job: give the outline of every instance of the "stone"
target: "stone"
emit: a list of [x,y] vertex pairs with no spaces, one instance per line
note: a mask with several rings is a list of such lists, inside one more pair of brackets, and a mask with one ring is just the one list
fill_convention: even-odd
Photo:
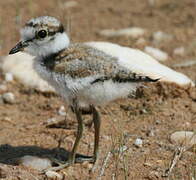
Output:
[[55,92],[54,88],[51,87],[47,82],[40,78],[40,77],[37,73],[33,68],[33,59],[34,57],[26,53],[18,52],[18,53],[4,57],[4,58],[2,61],[1,69],[2,69],[5,74],[7,73],[11,73],[13,76],[13,78],[19,81],[23,84],[28,87],[33,88],[39,91],[44,92]]
[[142,37],[140,38],[136,41],[136,45],[139,46],[145,46],[147,44],[146,40]]
[[58,111],[58,114],[62,116],[66,116],[65,108],[62,104],[62,107],[61,105]]
[[193,147],[191,146],[196,145],[196,133],[191,131],[178,131],[174,132],[172,135],[171,133],[170,139],[172,143],[180,145],[184,145],[188,147]]
[[59,180],[63,179],[63,176],[60,174],[54,171],[48,170],[50,171],[46,171],[45,174],[48,178],[51,178],[56,180],[59,179]]
[[39,170],[41,171],[46,169],[52,167],[52,162],[47,158],[41,158],[36,156],[26,155],[18,159],[18,163],[24,166],[34,169]]
[[78,5],[79,4],[75,1],[71,0],[70,1],[66,1],[63,5],[64,8],[72,8]]
[[184,56],[185,54],[185,48],[183,47],[178,47],[173,50],[173,54],[179,56]]
[[119,37],[124,36],[128,37],[137,38],[144,36],[144,35],[146,31],[144,29],[137,27],[130,27],[128,28],[121,29],[117,30],[111,29],[106,29],[99,32],[100,35],[107,37]]
[[165,52],[157,48],[152,47],[148,46],[146,46],[144,50],[146,53],[152,56],[159,61],[164,61],[168,60],[168,54]]
[[143,144],[143,140],[141,138],[137,138],[134,143],[135,146],[139,148],[141,148]]
[[2,95],[2,97],[5,103],[7,103],[11,104],[15,103],[15,97],[13,93],[9,92],[5,93]]
[[0,91],[6,91],[7,90],[7,86],[4,84],[0,84]]
[[154,32],[153,35],[153,41],[155,44],[159,44],[163,42],[171,41],[173,38],[173,36],[164,32],[160,31],[156,31],[158,32]]

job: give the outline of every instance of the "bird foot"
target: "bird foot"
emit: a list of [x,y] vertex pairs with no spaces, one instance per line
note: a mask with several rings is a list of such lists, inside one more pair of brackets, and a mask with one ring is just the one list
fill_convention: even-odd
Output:
[[66,161],[62,161],[58,159],[51,157],[48,158],[52,161],[52,163],[57,165],[58,166],[54,166],[46,169],[42,171],[42,173],[46,173],[48,171],[58,171],[68,167],[74,164],[75,163],[81,163],[85,162],[94,163],[95,161],[95,160],[94,156],[89,156],[78,154],[77,154],[75,158],[75,160],[70,159]]

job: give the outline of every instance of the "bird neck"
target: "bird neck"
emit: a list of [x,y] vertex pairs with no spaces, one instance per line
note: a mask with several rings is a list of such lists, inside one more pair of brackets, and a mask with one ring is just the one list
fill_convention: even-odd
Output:
[[40,48],[38,47],[29,47],[27,51],[28,52],[32,55],[38,57],[40,59],[46,59],[48,57],[53,56],[57,54],[63,50],[69,47],[70,43],[69,37],[68,37],[66,33],[58,33],[52,40],[44,44],[42,44]]
[[51,54],[47,56],[43,56],[43,57],[38,59],[40,59],[40,64],[46,68],[46,69],[53,70],[55,66],[58,62],[59,60],[58,61],[57,56],[65,49],[59,51],[59,52]]

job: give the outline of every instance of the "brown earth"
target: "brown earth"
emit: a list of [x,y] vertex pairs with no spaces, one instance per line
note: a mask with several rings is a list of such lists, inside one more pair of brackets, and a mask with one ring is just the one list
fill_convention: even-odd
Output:
[[[95,179],[99,176],[101,167],[103,167],[103,162],[109,151],[113,154],[108,161],[102,179],[132,179],[136,180],[145,179],[168,179],[162,176],[168,167],[178,146],[173,145],[169,140],[171,133],[180,130],[196,131],[196,88],[184,87],[184,88],[171,84],[158,84],[148,84],[146,88],[141,88],[136,97],[118,101],[111,103],[105,108],[99,108],[102,115],[102,121],[100,150],[100,159],[95,173],[90,171],[91,165],[86,163],[73,165],[60,171],[64,175],[65,179]],[[99,30],[112,28],[117,29],[133,26],[143,27],[149,31],[145,36],[146,45],[153,45],[152,40],[152,33],[160,30],[173,35],[174,39],[169,42],[164,42],[155,46],[167,52],[171,58],[165,63],[172,67],[173,65],[187,60],[196,58],[196,2],[192,0],[157,0],[153,7],[149,6],[148,1],[144,0],[137,1],[133,0],[112,0],[108,1],[104,0],[77,0],[77,6],[70,8],[63,7],[64,0],[31,1],[19,0],[0,0],[0,56],[6,55],[19,39],[19,29],[24,22],[33,17],[43,15],[51,15],[60,19],[65,23],[68,16],[71,20],[71,36],[74,41],[89,41],[93,40],[108,41],[117,43],[131,47],[144,48],[137,44],[137,40],[125,37],[117,38],[104,38],[98,35]],[[49,94],[43,94],[29,89],[15,81],[8,84],[8,90],[14,93],[16,97],[16,103],[12,104],[1,104],[0,107],[0,163],[0,179],[48,179],[37,171],[19,165],[15,165],[15,158],[25,155],[34,155],[43,156],[47,154],[57,155],[62,158],[64,157],[63,152],[70,151],[75,137],[77,124],[69,111],[70,116],[67,120],[67,124],[64,128],[50,128],[46,126],[47,120],[52,117],[61,118],[57,113],[58,109],[63,103],[57,96]],[[196,178],[196,160],[195,150],[185,152],[172,172],[169,179],[192,180]],[[93,127],[89,126],[90,117],[86,116],[86,126],[83,138],[80,145],[79,152],[90,155],[93,147]],[[195,81],[196,79],[196,65],[182,68],[176,68],[176,70],[182,72]],[[186,49],[186,53],[183,57],[173,56],[173,48],[184,46]],[[136,148],[133,143],[137,137],[142,138],[144,143],[141,148]],[[124,145],[129,149],[121,153],[117,150]],[[1,80],[3,80],[3,76],[1,72]],[[57,149],[61,146],[61,150]]]

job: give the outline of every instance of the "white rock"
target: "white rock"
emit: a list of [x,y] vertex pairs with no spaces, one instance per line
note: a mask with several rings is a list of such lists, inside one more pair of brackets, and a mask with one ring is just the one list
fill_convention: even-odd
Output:
[[94,47],[114,57],[116,57],[121,65],[129,69],[134,72],[148,76],[152,78],[160,78],[160,80],[159,81],[176,83],[177,84],[181,86],[186,86],[188,85],[195,86],[194,82],[189,78],[185,75],[176,71],[175,71],[168,67],[160,63],[155,59],[149,55],[137,49],[130,48],[107,42],[88,42],[84,44]]
[[159,43],[167,41],[171,41],[173,38],[173,36],[164,32],[160,31],[156,31],[158,32],[154,32],[153,35],[153,41],[155,44],[159,44]]
[[119,152],[121,153],[125,152],[128,148],[128,147],[124,145],[119,148]]
[[182,63],[174,64],[173,67],[189,67],[195,65],[196,65],[196,60],[184,60]]
[[63,6],[65,7],[63,8],[71,8],[77,6],[79,4],[75,1],[74,1],[70,0],[72,1],[66,1]]
[[146,40],[143,38],[139,38],[136,42],[137,45],[143,46],[147,44]]
[[18,163],[24,166],[34,169],[39,170],[41,171],[46,169],[52,167],[52,163],[49,159],[45,158],[41,158],[36,156],[26,155],[22,157],[18,160]]
[[141,148],[143,144],[143,140],[139,138],[137,138],[134,143],[135,146],[139,148],[140,146]]
[[53,118],[49,118],[47,121],[47,125],[48,124],[56,123],[57,121],[57,120],[54,116]]
[[168,58],[168,54],[167,53],[162,51],[159,49],[148,46],[146,46],[144,50],[145,52],[152,56],[159,61],[166,61]]
[[9,92],[5,93],[2,95],[3,100],[7,103],[13,104],[15,101],[15,97],[13,93]]
[[9,82],[13,81],[13,74],[8,72],[9,73],[5,73],[5,81]]
[[115,37],[126,36],[134,38],[138,38],[144,35],[146,31],[144,29],[137,27],[129,27],[131,28],[126,28],[118,30],[110,29],[103,30],[98,33],[101,35],[107,37]]
[[34,70],[32,67],[33,63],[33,56],[27,55],[29,54],[19,52],[13,55],[10,55],[4,58],[2,63],[2,67],[1,67],[4,73],[8,73],[6,72],[12,73],[15,79],[16,79],[25,85],[36,89],[42,92],[54,92],[54,90],[51,86],[50,87],[46,81],[42,80]]
[[194,145],[196,145],[196,133],[191,131],[176,131],[178,132],[173,132],[175,133],[171,134],[170,138],[171,142],[179,145],[184,145],[190,147]]
[[183,56],[185,55],[185,48],[183,47],[177,47],[179,48],[175,48],[173,52],[174,55]]
[[6,91],[7,90],[7,86],[4,84],[0,84],[0,91]]
[[60,174],[54,171],[48,170],[50,171],[46,171],[45,174],[48,178],[57,179],[61,179],[59,180],[63,179],[63,176]]
[[61,105],[58,111],[58,114],[62,116],[66,116],[65,108],[62,104],[62,107]]

